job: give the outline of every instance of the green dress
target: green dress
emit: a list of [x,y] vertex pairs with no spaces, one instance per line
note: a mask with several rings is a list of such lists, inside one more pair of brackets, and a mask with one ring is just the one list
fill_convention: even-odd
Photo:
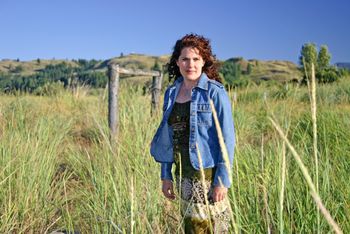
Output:
[[[184,223],[185,233],[227,233],[229,226],[229,206],[227,198],[219,202],[213,202],[211,196],[213,189],[212,183],[215,172],[215,168],[208,168],[203,170],[203,172],[194,169],[190,161],[189,153],[190,115],[190,101],[183,103],[175,103],[168,121],[173,130],[173,146],[175,166],[175,171],[176,185],[181,201],[181,209]],[[204,179],[202,176],[204,173]]]

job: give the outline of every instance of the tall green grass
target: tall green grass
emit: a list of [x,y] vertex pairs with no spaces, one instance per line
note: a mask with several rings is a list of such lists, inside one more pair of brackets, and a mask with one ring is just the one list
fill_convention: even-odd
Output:
[[[150,117],[150,95],[142,96],[141,89],[128,87],[127,82],[121,82],[119,137],[115,148],[110,144],[107,120],[107,100],[103,99],[103,94],[96,96],[74,96],[68,92],[52,97],[14,96],[0,96],[0,233],[49,233],[56,230],[74,230],[83,233],[175,233],[180,229],[179,203],[168,201],[161,195],[159,173],[159,166],[149,155],[150,142],[162,116]],[[237,144],[232,175],[233,186],[230,197],[235,227],[231,232],[250,233],[282,232],[287,233],[313,233],[317,231],[317,209],[302,173],[269,119],[271,111],[283,130],[288,130],[287,136],[314,179],[313,130],[307,88],[295,86],[283,87],[258,86],[236,91],[237,100],[234,104],[234,116],[237,135]],[[350,107],[349,98],[350,82],[345,80],[339,84],[319,86],[317,94],[317,147],[319,158],[319,194],[325,206],[344,233],[350,232],[350,185],[348,181],[350,170],[349,162],[350,152]],[[327,222],[321,215],[319,227],[321,233],[332,232]]]

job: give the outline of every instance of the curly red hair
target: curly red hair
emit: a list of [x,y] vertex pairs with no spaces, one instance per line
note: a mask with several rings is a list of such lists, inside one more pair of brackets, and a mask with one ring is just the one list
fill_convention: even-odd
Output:
[[169,79],[176,79],[181,76],[180,70],[176,63],[180,55],[183,48],[188,47],[194,48],[198,49],[200,55],[203,59],[205,63],[202,70],[207,75],[209,79],[215,80],[221,83],[221,79],[218,72],[219,64],[215,56],[212,51],[209,39],[199,35],[195,34],[187,34],[176,42],[175,46],[174,46],[172,55],[168,64]]

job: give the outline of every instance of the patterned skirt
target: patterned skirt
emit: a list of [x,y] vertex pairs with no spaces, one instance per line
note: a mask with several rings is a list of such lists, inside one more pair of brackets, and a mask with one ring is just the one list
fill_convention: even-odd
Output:
[[181,154],[182,149],[180,152],[175,154],[175,162],[176,168],[175,172],[177,193],[179,193],[181,209],[185,233],[228,233],[230,221],[230,208],[229,201],[227,197],[223,200],[219,202],[213,202],[212,196],[213,190],[212,181],[215,174],[215,168],[209,168],[204,170],[204,180],[202,177],[202,173],[194,169],[188,160],[183,156],[187,157],[186,153]]

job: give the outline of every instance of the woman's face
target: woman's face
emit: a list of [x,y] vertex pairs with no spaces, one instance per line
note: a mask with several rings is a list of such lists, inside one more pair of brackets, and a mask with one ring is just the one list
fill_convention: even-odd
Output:
[[189,81],[198,81],[198,80],[202,73],[202,69],[205,63],[202,57],[199,53],[199,50],[195,48],[190,47],[186,47],[181,50],[181,53],[176,63],[179,68],[181,74],[184,78],[185,79]]

